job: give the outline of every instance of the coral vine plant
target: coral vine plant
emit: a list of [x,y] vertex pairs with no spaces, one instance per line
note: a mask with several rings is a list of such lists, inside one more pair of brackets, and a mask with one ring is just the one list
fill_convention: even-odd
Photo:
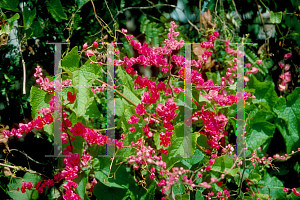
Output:
[[[43,77],[42,69],[37,65],[35,76],[40,87],[33,86],[31,90],[31,99],[33,120],[27,124],[19,124],[19,129],[3,130],[5,137],[15,136],[20,137],[34,129],[47,131],[49,135],[53,134],[54,112],[59,111],[64,121],[60,124],[63,159],[64,165],[55,172],[52,178],[46,180],[39,177],[34,183],[26,180],[16,188],[17,192],[25,193],[34,190],[41,194],[48,188],[54,188],[65,200],[87,199],[87,189],[99,199],[113,195],[117,199],[129,198],[134,199],[189,199],[193,193],[195,199],[229,199],[239,196],[245,199],[284,199],[291,190],[294,195],[300,196],[296,188],[285,188],[277,178],[267,175],[263,177],[259,174],[260,170],[274,166],[273,160],[286,160],[289,155],[297,153],[300,149],[289,147],[285,156],[264,156],[260,158],[256,153],[265,154],[265,143],[274,133],[274,126],[263,118],[270,111],[253,109],[252,118],[259,118],[258,121],[251,121],[249,126],[247,118],[243,137],[247,142],[245,150],[250,159],[246,159],[235,154],[235,147],[228,141],[231,113],[239,100],[244,100],[247,106],[253,105],[259,101],[267,103],[273,101],[262,99],[260,90],[266,86],[257,80],[254,75],[259,72],[258,68],[252,67],[250,63],[246,63],[244,81],[255,89],[250,92],[238,93],[228,85],[236,85],[237,57],[244,57],[243,53],[235,50],[228,39],[224,45],[231,59],[225,67],[226,75],[218,80],[204,79],[201,68],[213,52],[214,42],[220,36],[217,31],[212,32],[208,40],[200,44],[205,50],[201,60],[191,60],[191,81],[194,85],[192,101],[193,113],[188,120],[183,121],[184,95],[184,87],[180,86],[175,87],[173,83],[185,80],[185,57],[173,53],[185,46],[183,40],[178,41],[174,38],[179,36],[175,22],[171,22],[168,36],[163,47],[151,47],[146,43],[137,42],[125,29],[121,30],[130,44],[140,55],[136,58],[124,58],[113,62],[118,77],[125,83],[119,88],[110,85],[99,79],[104,78],[102,71],[107,64],[98,63],[93,50],[99,46],[96,41],[90,47],[85,43],[83,48],[90,60],[79,68],[78,51],[77,46],[62,59],[63,80],[62,85],[62,105],[57,107],[58,96],[53,96],[55,82]],[[96,104],[97,95],[105,93],[107,87],[115,89],[119,96],[115,101],[115,114],[120,117],[117,127],[122,129],[119,139],[111,138],[101,130],[93,129],[88,122],[91,117],[100,115]],[[132,66],[137,64],[146,66],[151,65],[162,68],[162,73],[166,77],[165,81],[156,82],[145,76],[139,76]],[[184,153],[184,123],[193,126],[192,140],[190,144],[194,158],[179,157]],[[290,73],[286,72],[279,77],[283,80],[278,87],[282,92],[290,79]],[[105,154],[106,148],[112,146],[117,150],[111,157],[98,157]],[[93,85],[102,82],[102,87],[75,88],[70,85]],[[254,138],[260,133],[254,125],[265,126],[258,141]],[[299,87],[288,100],[292,98],[299,103]],[[277,103],[274,111],[282,117],[281,105]],[[228,183],[236,183],[238,189],[232,192]],[[243,164],[247,164],[245,176],[241,171]],[[280,62],[280,67],[286,71],[290,68]],[[94,178],[90,182],[90,188],[86,187],[91,174]],[[257,65],[263,65],[262,60],[257,60]],[[170,73],[173,67],[177,70],[175,74]],[[62,187],[56,185],[63,180]],[[242,191],[242,181],[246,187]],[[269,187],[271,190],[261,190]],[[288,53],[285,58],[291,57]],[[277,186],[272,189],[273,183]]]

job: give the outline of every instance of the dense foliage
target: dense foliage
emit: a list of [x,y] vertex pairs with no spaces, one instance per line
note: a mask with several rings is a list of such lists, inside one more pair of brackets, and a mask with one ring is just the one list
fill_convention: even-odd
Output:
[[[0,141],[3,146],[1,157],[1,195],[15,199],[208,199],[299,199],[300,104],[299,73],[299,37],[300,26],[299,21],[300,1],[292,0],[287,2],[263,1],[139,1],[95,1],[79,0],[73,1],[47,0],[45,4],[35,1],[4,0],[0,2],[1,48],[2,59],[0,66],[1,85],[0,108],[2,125]],[[244,100],[245,118],[242,123],[244,134],[240,137],[245,139],[245,156],[237,155],[236,133],[241,125],[237,119],[237,103]],[[63,46],[60,83],[54,81],[53,72],[55,48],[53,42],[68,42]],[[186,48],[187,43],[192,43],[191,75],[186,74]],[[187,106],[187,86],[189,78],[193,86],[191,107]],[[62,143],[61,154],[67,157],[44,157],[58,148],[57,143]],[[56,135],[54,123],[58,112],[61,117],[59,142]],[[238,78],[243,77],[245,94],[237,92]],[[60,96],[55,95],[55,84],[61,84],[61,106],[56,106]],[[143,76],[141,68],[151,66],[153,77]],[[109,84],[111,66],[115,69],[114,86]],[[184,5],[184,15],[173,14],[179,9],[180,2]],[[16,44],[7,39],[16,30]],[[237,50],[237,43],[245,45],[244,54]],[[268,23],[262,15],[266,10],[270,13]],[[114,100],[110,99],[109,91],[115,91]],[[192,115],[186,118],[186,110],[191,110]],[[243,67],[239,63],[244,57],[246,62]],[[265,39],[261,43],[260,27]],[[241,68],[245,71],[244,76],[238,73]],[[113,123],[107,120],[114,114]],[[242,13],[234,18],[233,12]],[[109,47],[115,48],[112,52],[107,51]],[[23,138],[26,145],[20,146]],[[187,135],[187,127],[191,128]],[[110,135],[112,129],[115,136]]]

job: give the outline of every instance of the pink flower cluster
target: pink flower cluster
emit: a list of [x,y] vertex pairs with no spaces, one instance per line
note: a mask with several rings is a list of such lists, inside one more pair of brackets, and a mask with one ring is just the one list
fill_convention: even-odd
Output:
[[[221,114],[220,113],[215,116],[213,115],[217,114],[209,110],[204,110],[204,106],[202,106],[202,112],[200,112],[196,111],[192,116],[192,121],[196,121],[200,119],[202,119],[204,124],[204,132],[201,131],[200,134],[203,134],[207,136],[209,140],[207,142],[210,146],[216,149],[219,149],[220,145],[225,143],[225,139],[224,136],[228,134],[226,130],[225,132],[225,127],[228,121],[228,120],[225,115]],[[221,140],[220,142],[218,141]]]
[[[21,192],[24,193],[26,192],[26,189],[31,190],[32,186],[33,188],[33,183],[32,182],[28,182],[28,183],[25,181],[22,182]],[[19,189],[21,188],[17,187],[17,191],[21,190]]]
[[104,84],[100,87],[95,87],[97,88],[92,87],[91,89],[93,93],[94,94],[99,92],[103,92],[106,87],[106,84]]
[[[33,128],[40,129],[42,129],[45,124],[49,124],[53,122],[53,118],[51,114],[52,113],[53,113],[55,109],[55,104],[54,106],[55,100],[55,96],[53,96],[51,100],[49,102],[50,107],[48,108],[46,108],[42,107],[40,111],[38,110],[37,109],[38,114],[42,113],[43,115],[44,116],[39,116],[34,120],[33,120],[27,124],[19,123],[19,129],[14,129],[16,128],[11,129],[11,131],[5,130],[3,130],[3,133],[6,138],[10,137],[11,136],[15,136],[19,138],[22,137],[22,134],[30,132]],[[64,115],[66,116],[66,114],[64,111]]]
[[[38,67],[37,65],[36,69],[36,73],[33,75],[38,78],[36,81],[37,84],[39,84],[41,89],[50,94],[51,93],[53,93],[55,88],[55,82],[53,81],[51,82],[50,83],[48,78],[42,78],[42,70],[39,65]],[[67,79],[62,81],[62,85],[66,86],[70,86],[72,84],[72,80],[71,79]]]
[[[281,82],[278,87],[279,91],[285,91],[287,87],[287,85],[286,84],[291,81],[291,75],[289,71],[286,70],[289,70],[290,66],[290,65],[287,64],[285,65],[281,62],[279,65],[282,70],[284,68],[285,71],[288,71],[286,72],[285,73],[280,75]],[[284,59],[286,59],[292,56],[293,55],[289,53],[284,55]]]
[[[154,164],[161,168],[165,169],[166,167],[166,163],[162,161],[162,157],[160,156],[155,155],[155,151],[152,147],[148,146],[149,147],[144,146],[144,141],[141,137],[135,144],[132,140],[131,145],[131,147],[136,148],[137,151],[136,156],[132,155],[131,155],[128,157],[125,158],[128,159],[127,163],[130,164],[137,163],[133,165],[133,167],[136,171],[139,167],[139,165],[146,166],[152,164]],[[153,176],[152,174],[152,178],[154,178]]]

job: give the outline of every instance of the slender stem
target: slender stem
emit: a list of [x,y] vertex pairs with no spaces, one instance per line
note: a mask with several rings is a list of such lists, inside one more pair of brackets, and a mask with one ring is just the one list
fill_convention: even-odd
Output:
[[20,171],[28,172],[30,173],[37,174],[37,175],[45,177],[46,179],[50,179],[49,177],[45,175],[35,171],[23,168],[24,167],[20,167],[8,165],[1,163],[0,162],[0,166],[6,167],[19,170]]
[[241,20],[242,22],[242,20],[238,14],[238,13],[235,2],[233,1],[235,0],[232,0],[236,13],[236,14],[239,18]]

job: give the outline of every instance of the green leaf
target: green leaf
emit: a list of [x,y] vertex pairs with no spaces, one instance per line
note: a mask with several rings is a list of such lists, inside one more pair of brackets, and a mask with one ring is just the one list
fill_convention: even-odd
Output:
[[294,166],[294,170],[298,173],[300,173],[300,166],[298,160]]
[[54,19],[58,22],[61,22],[61,18],[62,19],[66,20],[67,18],[66,14],[65,14],[62,6],[60,0],[48,0],[50,1],[46,1],[47,6],[48,10],[51,14]]
[[192,101],[191,104],[192,107],[188,107],[185,102],[185,98],[186,96],[184,92],[182,91],[180,91],[176,96],[174,100],[175,103],[176,101],[178,107],[179,106],[183,106],[183,107],[185,106],[190,109],[192,110],[193,109],[197,109],[196,103],[195,105]]
[[8,23],[7,23],[3,26],[1,26],[0,34],[2,32],[8,34],[10,33],[13,27],[13,23],[14,21],[19,19],[20,16],[17,12],[16,14],[11,17],[12,18],[6,19]]
[[125,71],[123,67],[119,66],[118,65],[118,69],[116,71],[117,76],[120,78],[121,83],[133,91],[133,92],[137,90],[134,89],[134,81],[132,77]]
[[14,11],[17,12],[19,12],[19,9],[17,7],[19,4],[19,0],[1,0],[0,3],[0,8],[1,8]]
[[199,134],[198,132],[199,136],[197,140],[197,144],[201,146],[201,147],[208,148],[210,147],[207,142],[208,140],[208,138],[203,134]]
[[76,3],[78,7],[80,7],[84,4],[88,2],[90,0],[75,0]]
[[261,175],[257,173],[251,173],[249,177],[248,178],[253,182],[256,184],[258,184],[258,183],[261,179]]
[[[284,187],[283,183],[275,176],[272,176],[271,178],[270,174],[266,173],[262,180],[260,180],[258,184],[262,186],[271,187],[275,187],[270,189],[269,188],[265,188],[259,187],[258,188],[260,192],[260,193],[265,194],[270,194],[272,199],[286,199],[286,194],[283,190],[282,188]],[[275,188],[277,187],[283,187],[281,188]]]
[[32,113],[33,120],[34,119],[38,116],[37,111],[38,108],[39,110],[43,107],[48,108],[49,106],[48,102],[50,101],[53,95],[53,92],[52,94],[48,94],[48,93],[34,86],[31,87],[30,96],[30,102]]
[[8,190],[8,194],[12,199],[16,199],[29,200],[33,199],[33,190],[27,190],[27,188],[25,193],[22,193],[19,189],[19,191],[16,190],[18,186],[20,189],[22,186],[22,182],[24,181],[33,183],[33,187],[35,187],[37,183],[40,179],[40,176],[27,172],[26,172],[22,179],[18,179],[16,178],[12,179],[8,186],[9,192]]
[[23,14],[23,24],[25,28],[25,30],[29,29],[32,24],[34,19],[36,15],[36,8],[35,8],[31,11],[27,8],[29,7],[24,7]]
[[221,76],[219,71],[215,71],[217,72],[208,72],[204,73],[206,74],[208,79],[212,79],[214,84],[221,84]]
[[234,168],[231,170],[230,170],[234,163],[234,162],[233,158],[230,158],[229,155],[225,154],[227,155],[222,156],[215,160],[215,163],[211,166],[211,170],[214,171],[222,173],[224,173],[225,168],[227,170],[227,174],[234,177],[238,170],[238,168]]
[[31,26],[33,30],[33,35],[37,37],[44,35],[43,34],[43,28],[42,28],[40,23],[38,21],[34,21],[32,25]]
[[128,98],[130,100],[135,104],[137,105],[141,103],[141,100],[132,93],[131,91],[128,87],[124,86],[124,93],[123,91],[124,96]]
[[272,10],[270,13],[270,19],[272,23],[276,23],[277,24],[281,22],[282,16],[282,12],[281,11],[279,12],[274,13]]
[[86,190],[86,186],[88,181],[89,175],[90,170],[86,170],[82,172],[81,172],[79,176],[77,176],[79,177],[73,180],[76,183],[78,183],[78,185],[76,189],[81,198],[81,199],[85,200],[90,198],[87,197]]
[[[203,153],[198,149],[196,149],[196,150],[193,157],[192,158],[188,158],[180,161],[183,163],[187,163],[191,166],[200,162],[204,157]],[[190,166],[189,170],[191,168]]]
[[[69,75],[72,79],[73,78],[72,73],[79,70],[79,63],[78,48],[76,45],[62,60],[62,69],[66,71]],[[74,85],[73,83],[72,85]]]
[[251,76],[251,77],[248,83],[249,88],[254,88],[255,90],[255,94],[253,94],[257,97],[254,99],[253,98],[253,103],[256,103],[263,102],[267,103],[267,107],[270,112],[271,110],[271,109],[275,104],[278,99],[277,93],[275,92],[274,87],[274,83],[272,82],[261,82],[256,79],[255,76]]
[[195,199],[198,200],[204,200],[204,198],[201,192],[199,191],[201,190],[197,190],[196,192]]
[[[168,147],[169,152],[168,155],[162,155],[163,160],[166,162],[167,166],[166,170],[168,170],[172,168],[174,164],[183,159],[184,159],[185,153],[188,155],[194,155],[194,153],[196,149],[196,143],[198,136],[199,138],[199,133],[192,133],[191,137],[190,135],[185,136],[184,131],[184,124],[185,123],[182,122],[175,124],[173,134],[171,138],[171,145],[172,146]],[[187,148],[188,146],[193,148]],[[191,150],[191,152],[188,151]]]
[[183,194],[185,195],[180,194],[176,194],[178,195],[175,195],[175,200],[189,200],[190,198],[189,194]]
[[293,150],[297,148],[297,143],[299,143],[299,139],[300,127],[299,125],[300,121],[300,89],[298,86],[294,91],[285,98],[279,98],[274,107],[274,112],[279,116],[277,117],[284,120],[277,120],[276,123],[275,123],[282,135],[285,141],[287,150],[287,153],[289,153]]
[[[73,80],[72,85],[87,86],[92,85],[94,81],[98,78],[100,78],[102,74],[99,68],[98,64],[93,63],[93,64],[86,62],[79,70],[75,71],[72,72],[73,76]],[[76,100],[73,109],[71,108],[76,113],[78,117],[85,116],[86,119],[87,117],[86,113],[89,106],[94,103],[93,102],[94,97],[93,92],[92,92],[90,87],[78,87],[80,88],[75,88],[76,98]],[[98,112],[94,112],[89,114],[92,116],[93,115],[94,116],[99,115]],[[95,58],[94,54],[91,59]]]
[[119,98],[115,98],[115,115],[119,116],[120,117],[123,115],[125,108],[123,101]]
[[[247,146],[253,150],[254,150],[266,143],[269,145],[269,143],[274,134],[275,130],[275,125],[265,120],[268,112],[264,110],[256,110],[249,115],[250,121],[249,131],[247,131],[247,136],[246,140]],[[262,150],[266,152],[266,149]],[[248,133],[249,134],[251,135],[249,137]]]

